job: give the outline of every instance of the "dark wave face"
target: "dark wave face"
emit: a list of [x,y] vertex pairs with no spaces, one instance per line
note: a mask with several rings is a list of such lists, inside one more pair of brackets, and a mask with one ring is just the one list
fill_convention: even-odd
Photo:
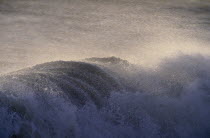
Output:
[[53,137],[57,138],[64,137],[93,138],[108,137],[112,138],[123,137],[170,138],[174,138],[181,137],[185,138],[210,137],[210,112],[209,108],[210,104],[210,74],[209,67],[210,59],[205,57],[197,56],[185,56],[183,55],[175,59],[169,59],[162,63],[161,69],[153,70],[149,70],[130,64],[124,60],[115,57],[107,58],[92,58],[85,61],[87,62],[69,62],[59,61],[46,63],[42,64],[5,75],[0,77],[0,137],[36,137]]
[[[60,120],[58,118],[63,119],[59,112],[63,112],[63,114],[68,116],[66,110],[72,110],[71,107],[63,110],[64,106],[74,106],[80,108],[86,104],[93,104],[99,108],[105,104],[107,99],[110,95],[110,91],[119,91],[121,88],[115,79],[108,74],[97,66],[85,63],[79,62],[67,62],[59,61],[55,62],[47,63],[35,66],[35,67],[18,71],[5,76],[2,76],[0,80],[1,88],[0,87],[1,99],[0,103],[2,112],[6,113],[8,118],[10,114],[15,116],[8,119],[11,121],[15,121],[10,125],[16,125],[20,127],[18,130],[7,130],[4,132],[0,132],[1,137],[12,136],[14,132],[14,136],[26,137],[30,137],[34,135],[51,137],[52,136],[59,137],[54,129],[57,124],[53,124],[53,120],[49,120],[48,115],[52,116],[56,121],[56,122]],[[35,123],[34,125],[39,129],[35,132],[31,123]],[[42,135],[37,131],[40,131],[47,128],[46,132],[44,131]],[[14,126],[9,129],[13,129],[16,127]],[[56,118],[56,113],[58,115]],[[62,127],[58,129],[63,129]],[[66,120],[63,120],[61,123]],[[42,116],[41,118],[39,114]],[[69,126],[70,124],[66,125]]]

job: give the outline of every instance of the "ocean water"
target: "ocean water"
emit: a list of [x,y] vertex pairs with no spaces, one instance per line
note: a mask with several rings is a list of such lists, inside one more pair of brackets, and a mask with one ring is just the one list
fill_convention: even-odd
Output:
[[0,0],[0,138],[8,138],[12,137],[25,138],[120,138],[210,138],[210,50],[209,43],[210,37],[210,2],[206,0],[186,0],[182,1],[162,0],[157,1],[153,0],[74,0]]

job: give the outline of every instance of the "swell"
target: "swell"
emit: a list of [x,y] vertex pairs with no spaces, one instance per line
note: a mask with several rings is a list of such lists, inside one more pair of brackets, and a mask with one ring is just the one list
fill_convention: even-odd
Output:
[[[6,114],[15,114],[18,118],[24,122],[38,122],[34,120],[37,113],[42,108],[45,113],[47,109],[48,110],[55,110],[56,107],[51,107],[56,105],[60,106],[59,103],[51,103],[52,99],[60,100],[64,100],[62,103],[71,105],[80,108],[86,104],[95,104],[96,108],[100,108],[106,103],[106,99],[110,96],[110,91],[118,91],[123,88],[115,79],[102,69],[98,66],[87,63],[81,62],[73,62],[55,61],[57,62],[44,63],[36,66],[11,73],[7,75],[1,76],[0,81],[0,107],[5,110]],[[27,137],[33,135],[27,129],[28,125],[26,126],[22,124],[18,131],[20,132],[14,136]],[[8,132],[7,136],[13,136],[12,134],[13,132]],[[2,135],[0,131],[0,136],[4,137],[5,131]],[[52,121],[48,120],[48,124]],[[48,129],[50,129],[48,125]]]
[[120,137],[124,138],[131,137],[169,138],[181,137],[185,138],[210,137],[210,132],[209,118],[210,112],[209,108],[210,102],[209,96],[210,94],[210,66],[209,57],[194,55],[189,56],[185,55],[181,55],[175,58],[164,60],[158,69],[153,70],[130,64],[125,60],[113,57],[107,58],[92,58],[84,60],[84,62],[62,61],[51,62],[42,64],[29,68],[10,73],[0,77],[0,137],[78,137],[99,138],[108,137],[113,138]]
[[100,68],[95,65],[87,64],[89,63],[75,62],[70,62],[58,61],[56,62],[52,62],[39,65],[35,66],[31,68],[18,71],[2,77],[0,78],[1,82],[1,91],[8,91],[12,92],[15,88],[10,89],[11,84],[15,87],[15,83],[21,83],[21,85],[25,86],[35,91],[35,93],[40,94],[51,89],[54,91],[58,89],[63,92],[63,94],[69,98],[72,103],[79,106],[84,105],[87,101],[96,103],[99,107],[104,98],[109,96],[111,91],[118,91],[120,88],[120,84],[112,77],[108,73],[104,71]]

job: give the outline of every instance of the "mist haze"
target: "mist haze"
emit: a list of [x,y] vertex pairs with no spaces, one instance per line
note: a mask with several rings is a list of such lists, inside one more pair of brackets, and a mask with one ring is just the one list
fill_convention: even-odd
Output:
[[145,65],[150,67],[160,62],[160,59],[170,56],[174,56],[180,53],[189,54],[202,54],[209,55],[209,19],[209,5],[208,1],[171,1],[167,0],[157,1],[140,1],[134,0],[130,1],[122,0],[109,0],[105,1],[95,0],[78,0],[80,1],[66,0],[59,1],[53,0],[1,0],[0,5],[0,29],[1,62],[2,72],[17,68],[21,68],[48,61],[61,60],[76,60],[91,57],[103,57],[114,56],[123,58],[133,63]]

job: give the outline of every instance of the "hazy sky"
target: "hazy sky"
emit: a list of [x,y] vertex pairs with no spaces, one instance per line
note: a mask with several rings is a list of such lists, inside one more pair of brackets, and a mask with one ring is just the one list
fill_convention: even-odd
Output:
[[206,1],[186,0],[186,2],[182,0],[117,0],[0,0],[0,66],[2,69],[0,72],[8,71],[14,68],[19,68],[53,60],[73,60],[82,59],[88,57],[96,57],[117,56],[128,60],[133,63],[137,63],[148,66],[153,65],[161,58],[169,56],[173,56],[180,52],[190,54],[194,53],[209,54],[209,48],[208,46],[210,38],[209,23],[210,25],[210,4]]

